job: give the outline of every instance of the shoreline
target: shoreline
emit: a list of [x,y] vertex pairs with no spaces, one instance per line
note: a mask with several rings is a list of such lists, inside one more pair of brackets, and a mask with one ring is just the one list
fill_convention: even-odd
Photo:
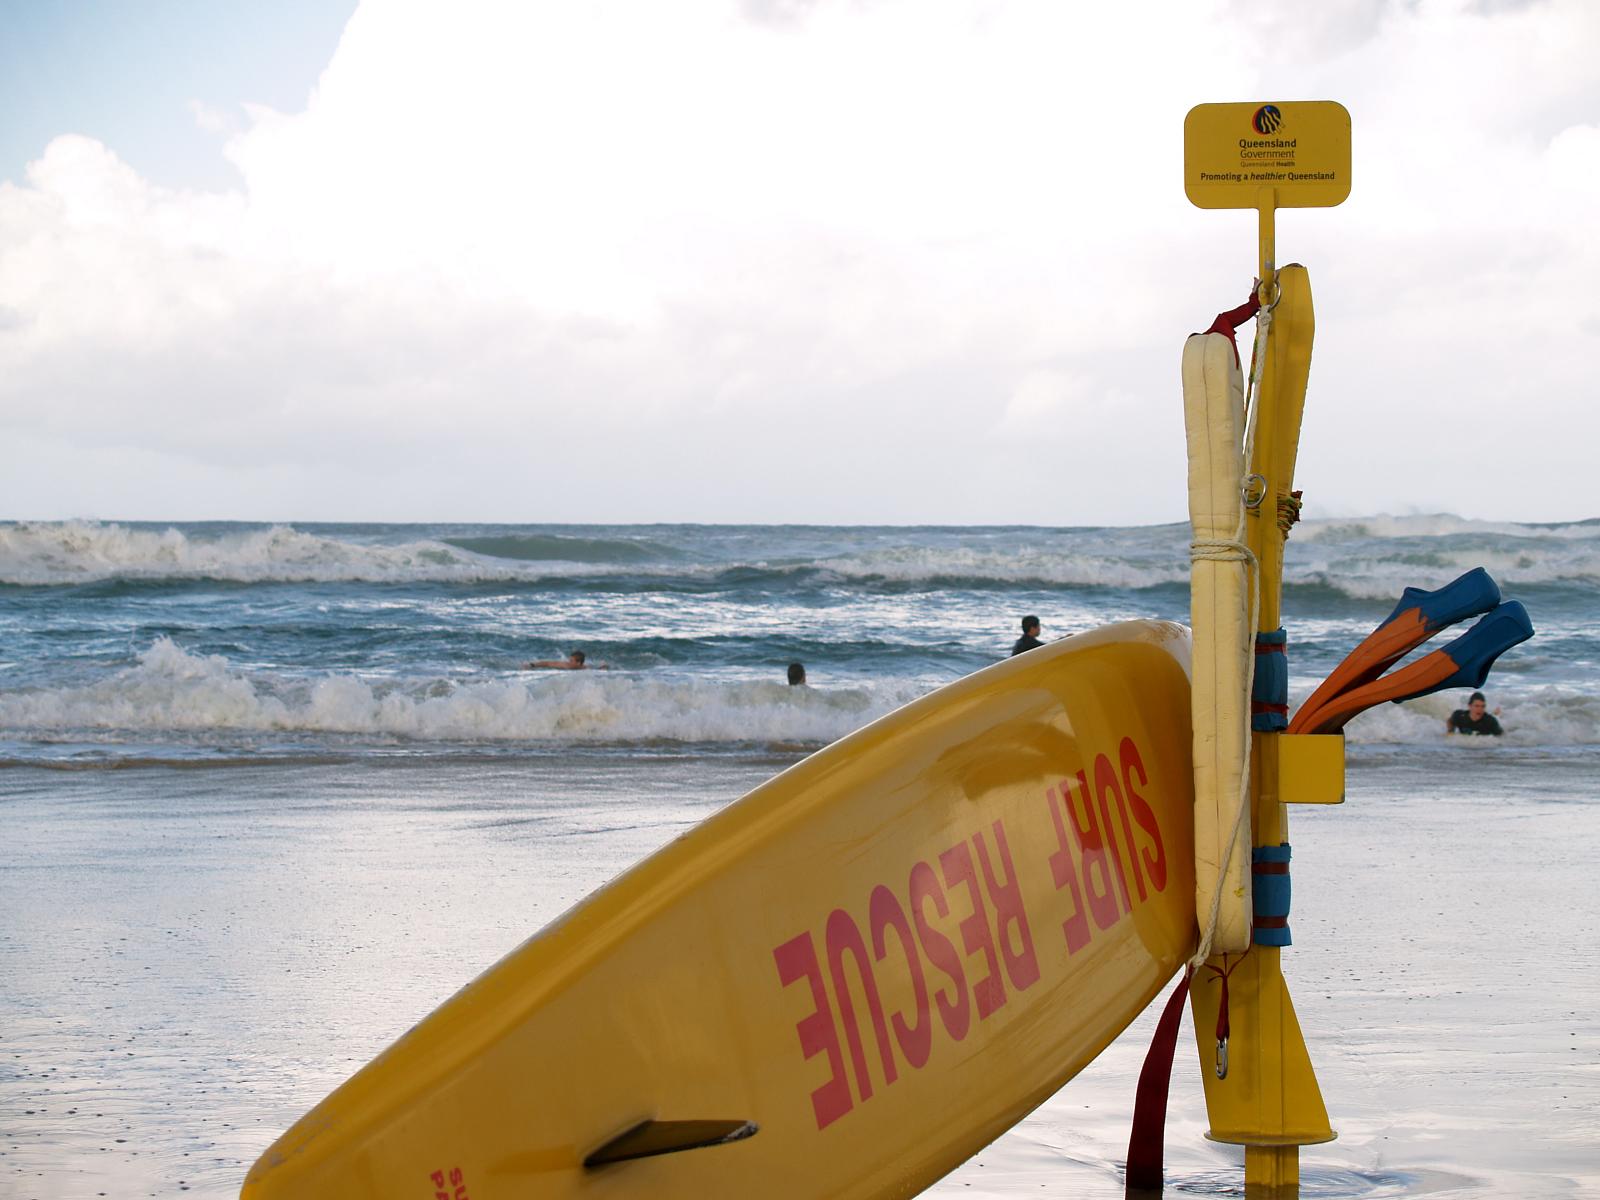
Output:
[[[0,802],[14,845],[0,884],[0,968],[10,982],[1,1003],[0,1192],[21,1196],[234,1195],[253,1157],[304,1111],[459,986],[605,880],[772,773],[772,761],[590,757],[368,771],[347,765],[62,773],[15,767],[0,773]],[[1600,1022],[1591,1000],[1600,969],[1600,902],[1592,888],[1586,851],[1600,839],[1600,807],[1590,802],[1588,763],[1479,754],[1354,763],[1345,806],[1295,812],[1295,903],[1286,971],[1339,1140],[1303,1152],[1304,1194],[1323,1196],[1600,1194]],[[1019,1125],[926,1194],[1016,1196],[1069,1185],[1078,1196],[1119,1196],[1132,1092],[1154,1013],[1150,1010],[1094,1064]],[[1217,1195],[1238,1184],[1237,1151],[1207,1142],[1188,1021],[1174,1070],[1167,1145],[1169,1192]]]

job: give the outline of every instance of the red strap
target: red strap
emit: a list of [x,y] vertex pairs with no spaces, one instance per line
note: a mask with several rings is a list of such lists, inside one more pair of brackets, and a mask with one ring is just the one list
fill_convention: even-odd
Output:
[[[1229,1040],[1231,1033],[1229,989],[1229,977],[1231,973],[1231,968],[1220,973],[1221,989],[1215,1036],[1218,1043],[1223,1043]],[[1226,964],[1226,955],[1223,960]]]
[[1236,364],[1240,362],[1237,346],[1234,337],[1235,330],[1247,320],[1253,317],[1259,311],[1260,303],[1253,286],[1250,299],[1245,303],[1233,309],[1218,314],[1213,323],[1205,332],[1224,334],[1233,342]]
[[[1246,957],[1242,953],[1237,960],[1230,964],[1228,954],[1222,954],[1223,968],[1218,968],[1207,964],[1206,968],[1215,977],[1220,980],[1221,988],[1215,1035],[1218,1042],[1225,1042],[1231,1034],[1229,992],[1229,978]],[[1254,923],[1259,924],[1261,919],[1255,918]],[[1252,864],[1253,869],[1262,864]]]
[[1178,985],[1167,1002],[1157,1027],[1140,1074],[1127,1158],[1126,1188],[1160,1192],[1163,1183],[1164,1129],[1171,1071],[1184,1003],[1189,989],[1191,969],[1186,968]]

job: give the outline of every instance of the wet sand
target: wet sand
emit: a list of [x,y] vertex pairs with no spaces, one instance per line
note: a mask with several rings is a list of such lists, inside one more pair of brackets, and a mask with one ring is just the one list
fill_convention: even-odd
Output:
[[[476,973],[620,869],[776,771],[782,760],[588,757],[575,762],[391,763],[67,772],[20,768],[0,772],[0,825],[8,834],[0,906],[0,1197],[233,1196],[254,1157],[305,1110]],[[1380,755],[1354,763],[1346,806],[1293,811],[1295,934],[1284,964],[1339,1141],[1304,1151],[1302,1196],[1600,1197],[1600,893],[1592,864],[1600,835],[1596,756],[1533,759],[1486,748],[1414,762]],[[932,1189],[929,1195],[1118,1197],[1134,1082],[1155,1013],[1150,1011],[1094,1065],[1017,1128]],[[1208,1142],[1191,1032],[1185,1028],[1168,1120],[1168,1194],[1240,1194],[1240,1152]]]

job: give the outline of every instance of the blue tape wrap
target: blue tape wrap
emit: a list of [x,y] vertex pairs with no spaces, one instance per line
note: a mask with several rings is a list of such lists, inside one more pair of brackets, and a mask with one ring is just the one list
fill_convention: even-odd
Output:
[[1251,728],[1258,732],[1280,732],[1288,727],[1288,678],[1285,630],[1280,628],[1272,633],[1257,633],[1252,691]]
[[1290,844],[1284,843],[1277,846],[1255,847],[1252,853],[1252,886],[1255,920],[1252,940],[1258,945],[1282,947],[1292,944],[1288,922],[1291,899],[1291,883],[1288,871],[1291,854]]

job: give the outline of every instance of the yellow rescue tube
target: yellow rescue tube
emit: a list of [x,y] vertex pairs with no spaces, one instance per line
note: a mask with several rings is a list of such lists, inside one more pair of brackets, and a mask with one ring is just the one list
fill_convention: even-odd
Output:
[[1251,941],[1251,827],[1239,811],[1248,801],[1242,787],[1249,751],[1249,687],[1254,658],[1250,627],[1250,566],[1243,550],[1228,545],[1240,538],[1242,512],[1244,399],[1242,375],[1232,339],[1221,333],[1191,335],[1184,346],[1182,372],[1188,458],[1189,506],[1196,548],[1191,573],[1193,770],[1194,790],[1195,907],[1202,936],[1215,912],[1212,954],[1246,951]]
[[990,1142],[1089,1063],[1143,1008],[1193,950],[1188,634],[1179,624],[1148,621],[1109,626],[1037,649],[950,684],[806,759],[629,870],[488,970],[310,1112],[266,1151],[245,1180],[245,1197],[320,1200],[408,1197],[901,1197],[913,1195]]

